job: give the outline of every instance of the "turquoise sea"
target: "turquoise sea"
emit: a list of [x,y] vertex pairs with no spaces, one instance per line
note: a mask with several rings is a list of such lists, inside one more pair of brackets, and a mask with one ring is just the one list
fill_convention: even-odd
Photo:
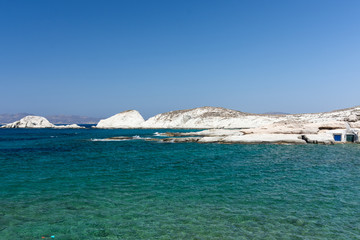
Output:
[[182,143],[162,143],[142,140],[116,141],[92,141],[114,136],[126,136],[153,137],[155,132],[163,132],[167,130],[108,130],[86,129],[81,130],[49,129],[0,129],[0,240],[25,239],[309,239],[360,239],[360,145],[355,144],[337,145],[237,145]]

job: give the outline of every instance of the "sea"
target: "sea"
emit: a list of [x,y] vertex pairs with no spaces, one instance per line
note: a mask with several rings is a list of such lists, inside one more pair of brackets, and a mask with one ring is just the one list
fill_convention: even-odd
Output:
[[[189,130],[131,129],[127,130],[81,129],[0,129],[0,240],[45,239],[140,239],[262,239],[317,239],[360,239],[360,144],[322,145],[257,145],[178,143],[151,141],[147,138],[160,138],[159,133],[170,131],[185,131]],[[104,139],[116,136],[136,136],[134,140],[108,141]]]

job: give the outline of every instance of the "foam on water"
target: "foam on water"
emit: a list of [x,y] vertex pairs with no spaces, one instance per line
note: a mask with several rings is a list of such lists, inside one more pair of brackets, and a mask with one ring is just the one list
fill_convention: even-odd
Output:
[[155,132],[153,135],[159,137],[163,137],[167,135],[164,133]]
[[100,139],[94,138],[96,139],[91,139],[91,141],[96,141],[94,142],[99,141],[105,142],[120,141],[128,141],[133,139],[110,139],[106,138],[104,139]]

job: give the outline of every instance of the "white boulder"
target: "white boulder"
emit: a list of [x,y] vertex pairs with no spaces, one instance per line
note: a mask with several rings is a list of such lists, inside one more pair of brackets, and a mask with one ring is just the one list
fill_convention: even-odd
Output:
[[346,120],[349,122],[355,122],[359,120],[359,117],[355,114],[351,114]]
[[134,110],[129,110],[117,114],[106,119],[100,120],[98,124],[97,123],[96,128],[141,128],[143,123],[145,122],[145,121],[138,111]]
[[49,122],[46,118],[39,116],[27,116],[17,121],[5,125],[1,127],[4,128],[52,128],[56,127],[55,125]]

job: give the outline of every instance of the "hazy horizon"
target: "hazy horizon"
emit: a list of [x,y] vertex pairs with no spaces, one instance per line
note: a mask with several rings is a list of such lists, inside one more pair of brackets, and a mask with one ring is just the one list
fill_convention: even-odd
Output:
[[0,41],[0,74],[1,83],[0,112],[13,114],[27,112],[39,115],[74,115],[105,118],[129,109],[138,110],[145,118],[168,111],[206,106],[222,107],[252,113],[278,112],[295,113],[325,112],[359,105],[360,73],[360,32],[359,1],[322,1],[311,1],[150,1],[1,1],[0,6],[0,27],[2,34]]

